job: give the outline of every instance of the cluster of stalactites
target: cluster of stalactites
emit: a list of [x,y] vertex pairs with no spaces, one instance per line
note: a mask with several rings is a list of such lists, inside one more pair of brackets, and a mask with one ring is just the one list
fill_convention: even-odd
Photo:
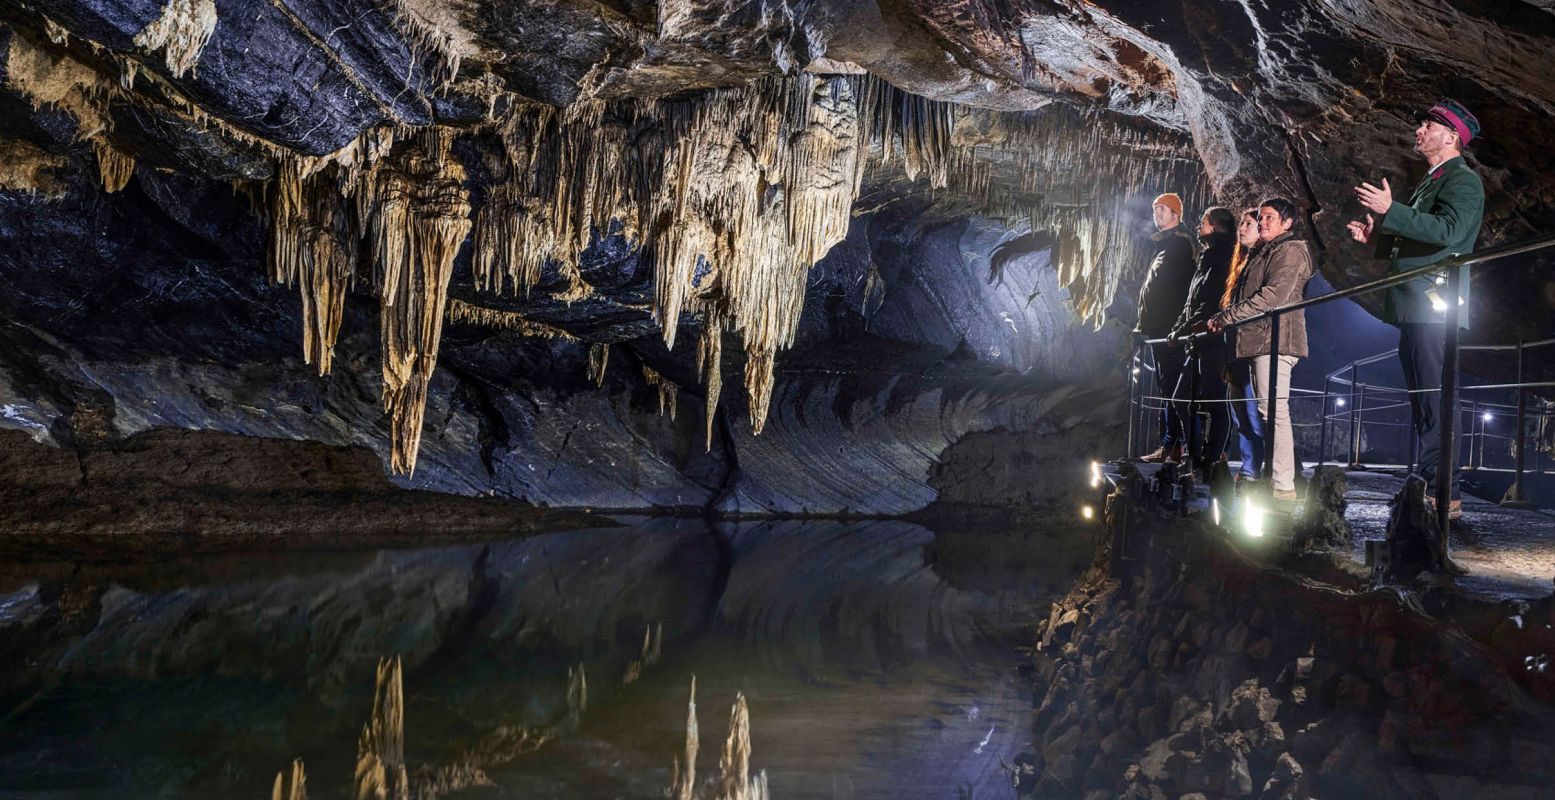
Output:
[[1163,191],[1176,191],[1190,209],[1203,209],[1211,196],[1208,183],[1187,137],[1141,128],[1106,114],[1082,111],[1056,104],[1035,112],[1000,115],[952,150],[951,192],[970,201],[985,214],[1051,232],[1053,240],[1052,262],[1074,313],[1100,327],[1125,272],[1148,259],[1149,241],[1130,225],[1138,215],[1129,204]]
[[[776,354],[792,344],[801,314],[808,269],[845,237],[869,153],[901,159],[910,175],[925,174],[935,187],[947,184],[955,107],[911,96],[868,76],[824,77],[805,74],[712,91],[690,101],[616,103],[582,102],[562,113],[543,107],[516,107],[502,125],[508,174],[477,214],[472,267],[477,286],[490,292],[527,291],[541,280],[546,264],[556,264],[566,282],[559,295],[569,301],[589,294],[577,261],[598,231],[617,230],[638,244],[655,267],[654,315],[668,347],[674,347],[683,313],[702,315],[706,329],[699,350],[727,329],[740,337],[748,358],[745,380],[753,428],[760,433],[767,414]],[[720,375],[708,369],[709,409],[716,408]]]
[[[35,109],[47,107],[64,111],[76,120],[75,140],[92,144],[98,165],[101,184],[105,192],[112,193],[121,190],[133,174],[134,159],[111,142],[112,122],[108,104],[123,94],[120,87],[71,55],[64,47],[69,38],[62,28],[48,20],[45,27],[49,43],[34,43],[13,29],[6,51],[5,83],[26,98]],[[7,187],[52,192],[54,184],[48,175],[19,169],[26,161],[13,152],[8,160],[17,159],[5,171],[13,176],[4,182]],[[63,163],[55,162],[50,166],[56,168]]]
[[678,406],[678,396],[679,388],[676,384],[645,364],[642,368],[643,376],[646,383],[657,390],[659,402],[659,412],[661,416],[666,415],[672,420],[676,419]]
[[447,129],[433,128],[419,132],[376,165],[371,183],[374,192],[368,238],[380,287],[380,330],[384,404],[391,421],[391,470],[404,475],[414,472],[428,388],[436,364],[454,258],[472,226],[464,170],[450,155],[451,135]]

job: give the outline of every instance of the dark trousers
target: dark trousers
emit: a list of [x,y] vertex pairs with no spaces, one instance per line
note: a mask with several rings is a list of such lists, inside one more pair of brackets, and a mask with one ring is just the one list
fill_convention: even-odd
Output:
[[[1186,356],[1184,348],[1181,344],[1163,344],[1151,344],[1153,359],[1155,363],[1157,382],[1157,395],[1171,399],[1183,372]],[[1182,431],[1181,419],[1175,411],[1171,402],[1165,402],[1160,418],[1161,432],[1160,443],[1163,448],[1170,449],[1182,444],[1185,440]]]
[[[1223,376],[1226,367],[1227,351],[1225,338],[1220,335],[1197,339],[1188,352],[1183,371],[1172,395],[1174,408],[1185,433],[1184,440],[1193,465],[1204,468],[1223,457],[1231,429],[1231,412],[1226,401],[1226,387]],[[1198,412],[1207,412],[1211,420],[1207,430],[1197,423]],[[1197,399],[1211,402],[1196,403]]]
[[1247,478],[1256,479],[1262,475],[1265,455],[1263,444],[1263,419],[1258,410],[1256,391],[1253,385],[1251,359],[1232,359],[1228,365],[1231,383],[1231,397],[1237,401],[1231,404],[1239,438],[1242,463],[1240,473]]
[[[1434,492],[1442,457],[1440,445],[1440,394],[1444,345],[1444,325],[1440,323],[1404,323],[1400,326],[1399,357],[1404,373],[1406,389],[1412,390],[1437,390],[1409,394],[1413,430],[1420,440],[1416,471]],[[1454,440],[1454,450],[1446,457],[1451,484],[1451,498],[1459,498]]]

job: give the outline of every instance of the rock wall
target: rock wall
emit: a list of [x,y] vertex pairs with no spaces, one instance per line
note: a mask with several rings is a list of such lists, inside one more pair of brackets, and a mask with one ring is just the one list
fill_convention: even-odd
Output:
[[1394,590],[1345,591],[1253,562],[1200,523],[1154,516],[1117,495],[1109,504],[1108,523],[1116,534],[1099,553],[1099,563],[1041,624],[1034,668],[1040,699],[1034,724],[1037,749],[1019,764],[1021,797],[1109,797],[1412,798],[1438,796],[1501,798],[1544,797],[1552,779],[1552,710],[1547,703],[1549,677],[1531,667],[1512,674],[1503,664],[1514,660],[1473,640],[1449,623],[1426,615],[1411,595]]

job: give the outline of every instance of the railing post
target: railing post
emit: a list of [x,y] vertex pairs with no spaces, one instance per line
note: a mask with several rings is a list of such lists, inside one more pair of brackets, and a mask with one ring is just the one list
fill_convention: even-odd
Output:
[[1358,370],[1358,364],[1352,362],[1350,366],[1351,377],[1350,410],[1350,447],[1348,464],[1351,469],[1359,468],[1359,457],[1361,446],[1361,406],[1364,401],[1364,396],[1359,379]]
[[1279,388],[1278,368],[1279,364],[1279,346],[1281,323],[1280,313],[1276,312],[1270,316],[1270,362],[1268,366],[1266,407],[1267,411],[1265,430],[1265,474],[1269,476],[1271,491],[1273,487],[1275,455],[1278,436],[1276,424],[1277,416],[1277,400]]
[[1129,414],[1129,441],[1125,455],[1132,462],[1138,453],[1138,432],[1135,428],[1135,419],[1138,415],[1138,394],[1137,390],[1140,385],[1140,348],[1144,346],[1135,342],[1134,351],[1129,357]]
[[[1479,401],[1477,399],[1471,402],[1471,414],[1469,422],[1470,439],[1466,462],[1465,469],[1477,469],[1483,466],[1483,458],[1486,426],[1481,414]],[[1477,426],[1478,433],[1474,433]],[[1478,455],[1474,454],[1478,450]]]
[[1320,432],[1320,446],[1318,466],[1325,465],[1328,450],[1331,418],[1330,399],[1330,388],[1333,378],[1327,376],[1323,385],[1322,418]]
[[1524,381],[1524,343],[1520,340],[1517,347],[1517,362],[1516,373],[1519,386],[1517,390],[1516,419],[1514,438],[1515,446],[1515,469],[1514,482],[1511,490],[1501,504],[1508,507],[1526,508],[1530,506],[1524,494],[1523,483],[1524,479],[1526,439],[1525,431],[1526,421],[1526,389],[1521,386]]
[[1435,479],[1435,492],[1439,551],[1446,560],[1449,543],[1451,490],[1457,465],[1456,453],[1453,446],[1458,413],[1457,392],[1459,365],[1459,321],[1461,289],[1461,269],[1451,267],[1448,271],[1440,402],[1439,455]]
[[[1192,358],[1185,358],[1194,368],[1189,378],[1190,393],[1188,406],[1190,419],[1185,422],[1185,432],[1188,438],[1184,446],[1184,457],[1186,461],[1193,461],[1194,446],[1199,443],[1199,405],[1197,396],[1199,391],[1199,373],[1198,362]],[[1196,475],[1195,469],[1196,465],[1189,463],[1190,474]],[[1207,445],[1200,445],[1200,451],[1201,457]],[[1184,347],[1193,346],[1191,342]]]

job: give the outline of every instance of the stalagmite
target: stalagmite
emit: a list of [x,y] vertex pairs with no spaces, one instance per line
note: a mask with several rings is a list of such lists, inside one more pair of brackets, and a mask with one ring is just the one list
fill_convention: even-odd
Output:
[[380,328],[385,409],[391,417],[392,439],[391,470],[408,475],[414,470],[420,440],[427,390],[436,362],[454,258],[471,225],[463,168],[449,156],[450,136],[446,130],[435,128],[417,134],[380,163],[374,177],[375,209],[370,226],[370,237],[380,277]]
[[358,800],[410,800],[409,780],[404,761],[404,704],[401,660],[396,658],[381,660],[378,666],[372,714],[369,723],[364,727],[358,746],[354,797]]
[[686,734],[683,758],[677,757],[674,762],[672,782],[669,792],[670,800],[693,800],[696,780],[696,760],[699,748],[699,733],[696,712],[696,679],[693,674],[691,681],[686,726]]
[[285,786],[285,771],[277,773],[272,791],[272,800],[307,800],[306,777],[303,762],[300,758],[293,762],[291,771],[289,792],[282,793]]
[[161,17],[144,28],[133,39],[134,44],[152,51],[162,50],[168,70],[174,78],[180,78],[194,69],[218,22],[217,10],[213,0],[170,0]]
[[573,668],[569,668],[567,693],[566,697],[570,720],[572,725],[576,726],[588,706],[588,695],[587,678],[584,666],[580,664]]
[[738,693],[731,712],[729,736],[724,746],[720,760],[720,774],[716,800],[767,800],[767,783],[764,771],[755,775],[749,774],[751,750],[748,706],[743,693]]
[[676,419],[679,387],[645,364],[642,369],[644,378],[647,383],[657,389],[659,397],[659,415],[667,414],[672,420]]
[[630,685],[640,678],[643,670],[657,663],[661,657],[662,635],[662,624],[645,626],[644,637],[639,657],[628,664],[623,680],[623,684]]

